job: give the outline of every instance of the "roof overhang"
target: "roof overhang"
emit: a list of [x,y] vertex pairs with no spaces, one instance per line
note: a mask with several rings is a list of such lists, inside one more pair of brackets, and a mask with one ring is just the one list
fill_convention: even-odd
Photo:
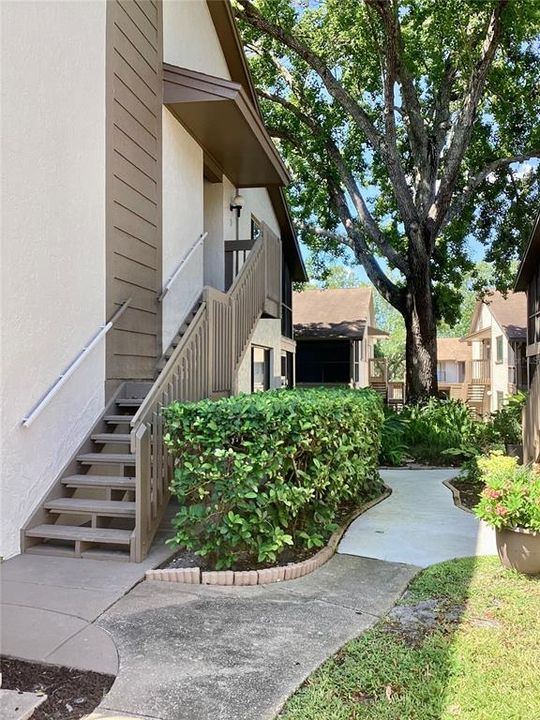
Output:
[[488,326],[479,330],[469,334],[460,339],[460,342],[466,342],[470,343],[473,341],[491,338],[491,327]]
[[381,329],[372,326],[368,326],[368,336],[375,338],[382,338],[389,337],[390,333]]
[[165,63],[163,67],[163,102],[175,115],[202,148],[221,168],[230,181],[238,187],[262,187],[287,185],[290,179],[286,169],[261,119],[242,86],[238,83]]
[[294,327],[295,338],[302,340],[362,340],[365,334],[366,329],[366,325],[359,322],[345,322],[329,324],[315,323],[304,324],[296,323]]
[[540,212],[536,220],[527,248],[518,270],[514,291],[526,291],[529,283],[540,265]]

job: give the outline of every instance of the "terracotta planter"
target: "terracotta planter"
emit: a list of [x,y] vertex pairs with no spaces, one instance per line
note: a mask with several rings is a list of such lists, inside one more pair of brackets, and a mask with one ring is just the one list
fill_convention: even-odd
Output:
[[540,532],[519,528],[513,529],[496,529],[496,541],[498,553],[501,563],[506,567],[528,575],[540,575]]

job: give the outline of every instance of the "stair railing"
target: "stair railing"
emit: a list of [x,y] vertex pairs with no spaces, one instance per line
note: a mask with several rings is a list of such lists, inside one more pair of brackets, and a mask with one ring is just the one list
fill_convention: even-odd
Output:
[[51,401],[60,389],[69,379],[89,354],[100,342],[111,329],[125,311],[131,302],[131,298],[128,298],[115,312],[107,323],[101,326],[98,331],[71,362],[63,373],[57,378],[44,395],[27,415],[22,419],[22,427],[29,427]]
[[161,302],[167,294],[176,280],[179,276],[188,261],[193,255],[197,249],[201,246],[208,234],[208,232],[203,232],[198,238],[180,262],[165,284],[161,292],[158,297],[158,301]]
[[208,287],[204,288],[201,303],[194,318],[131,422],[131,451],[136,455],[136,498],[135,561],[141,561],[147,553],[169,499],[173,465],[163,441],[164,430],[161,409],[175,401],[186,402],[229,395],[233,390],[235,374],[245,352],[259,317],[268,310],[279,313],[281,281],[281,242],[264,224],[262,235],[254,245],[233,284],[227,293]]

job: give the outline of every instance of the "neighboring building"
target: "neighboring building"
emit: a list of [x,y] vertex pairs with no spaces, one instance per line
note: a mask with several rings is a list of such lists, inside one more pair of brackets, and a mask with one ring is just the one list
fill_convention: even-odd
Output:
[[2,497],[0,554],[6,557],[18,552],[20,528],[23,551],[73,553],[76,557],[107,548],[128,551],[132,560],[140,560],[147,551],[168,500],[171,466],[162,441],[161,406],[173,400],[195,400],[293,383],[292,282],[307,279],[282,190],[288,174],[264,126],[228,1],[224,0],[127,3],[114,0],[73,3],[59,1],[2,4],[3,129],[2,138],[3,191],[1,453]]
[[483,414],[496,411],[502,406],[506,397],[527,387],[526,336],[527,319],[526,298],[524,293],[510,293],[505,297],[502,293],[493,291],[477,303],[472,317],[470,333],[463,340],[471,346],[471,360],[467,370],[468,397],[473,399]]
[[296,342],[296,382],[300,385],[350,385],[354,387],[362,387],[373,384],[374,379],[386,383],[384,363],[374,360],[374,349],[377,338],[387,336],[386,332],[376,329],[372,288],[366,287],[342,289],[309,289],[302,292],[295,292],[293,296],[294,334]]
[[524,462],[540,462],[540,372],[538,368],[540,361],[540,213],[536,221],[529,243],[518,272],[515,288],[516,291],[525,291],[527,296],[527,344],[526,353],[529,365],[529,376],[528,380],[529,390],[523,416],[523,426]]
[[438,384],[439,390],[442,394],[451,399],[466,400],[467,396],[466,374],[471,358],[471,348],[467,343],[463,343],[459,338],[450,338],[439,337],[437,340],[437,356],[438,360],[437,367]]

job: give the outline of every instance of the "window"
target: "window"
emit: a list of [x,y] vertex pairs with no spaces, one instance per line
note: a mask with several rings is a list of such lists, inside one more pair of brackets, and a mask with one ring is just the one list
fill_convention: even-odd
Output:
[[260,237],[262,231],[261,227],[261,223],[252,214],[251,219],[251,239],[254,244]]
[[438,381],[441,382],[446,382],[446,366],[445,362],[440,361],[442,362],[438,362],[437,367],[437,373]]
[[503,336],[501,336],[503,335],[497,336],[495,340],[496,344],[496,363],[498,363],[499,364],[503,362]]
[[353,368],[352,377],[354,384],[359,383],[360,377],[359,363],[360,359],[360,350],[362,341],[356,340],[351,341],[352,347],[352,352]]
[[252,346],[251,357],[252,381],[252,392],[256,392],[268,390],[270,386],[270,350],[262,347]]
[[535,345],[540,343],[540,269],[538,269],[535,276],[530,280],[527,291],[528,311],[528,345]]
[[293,373],[293,368],[294,356],[292,352],[287,352],[283,351],[281,355],[281,386],[285,388],[291,388],[294,386]]
[[463,383],[465,379],[465,361],[458,361],[457,364],[457,382],[459,383]]
[[497,396],[496,394],[497,400],[497,410],[499,410],[503,407],[504,397],[504,393],[501,391],[497,391]]

